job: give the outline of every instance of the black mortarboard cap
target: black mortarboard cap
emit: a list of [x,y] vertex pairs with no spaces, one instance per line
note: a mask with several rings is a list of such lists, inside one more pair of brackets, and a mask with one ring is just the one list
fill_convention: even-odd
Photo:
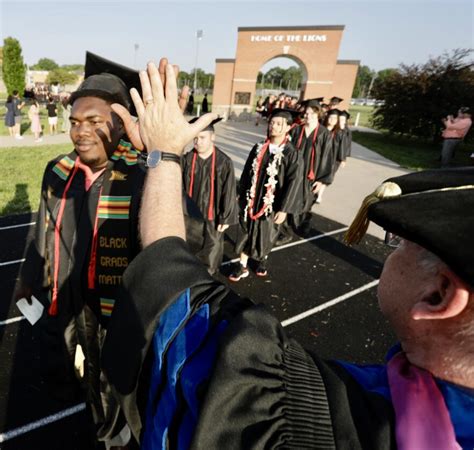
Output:
[[363,236],[371,220],[387,230],[405,239],[416,243],[439,257],[461,278],[474,288],[474,215],[470,212],[474,211],[474,167],[469,167],[423,171],[389,179],[364,200],[363,204],[346,235],[346,241],[350,243],[358,242]]
[[78,98],[88,96],[98,97],[108,101],[119,103],[128,109],[132,115],[137,115],[129,92],[131,88],[135,88],[141,94],[141,85],[138,71],[132,69],[109,60],[90,52],[86,52],[85,78],[76,91],[71,94],[70,102],[71,104]]
[[335,108],[334,109],[330,109],[327,113],[328,117],[330,115],[339,115],[337,116],[341,115],[341,111],[339,109]]
[[350,113],[348,111],[344,110],[342,111],[340,111],[340,116],[345,116],[348,120],[351,116]]
[[[224,118],[220,117],[214,120],[204,129],[201,131],[209,131],[213,132],[215,131],[214,126],[216,124],[222,120]],[[195,117],[187,122],[191,124],[196,122],[199,118],[200,117]]]
[[321,108],[321,101],[325,98],[321,97],[318,97],[320,98],[315,98],[306,100],[306,107],[314,107]]
[[330,103],[332,103],[336,104],[341,102],[344,100],[341,98],[336,96],[333,96],[332,98],[331,96]]
[[288,124],[291,125],[296,117],[299,115],[298,111],[290,109],[279,108],[275,108],[271,113],[270,119],[273,118],[278,117],[282,117],[286,119]]

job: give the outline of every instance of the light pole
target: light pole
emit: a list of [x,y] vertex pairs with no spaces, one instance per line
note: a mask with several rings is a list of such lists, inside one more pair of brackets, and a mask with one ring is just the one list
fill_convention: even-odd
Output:
[[134,68],[138,67],[136,65],[137,55],[139,47],[139,45],[140,44],[136,43],[134,45],[134,66],[133,64]]
[[203,30],[197,30],[196,35],[197,40],[196,43],[196,53],[195,66],[194,77],[193,90],[195,91],[197,87],[197,70],[198,60],[199,42],[203,36]]

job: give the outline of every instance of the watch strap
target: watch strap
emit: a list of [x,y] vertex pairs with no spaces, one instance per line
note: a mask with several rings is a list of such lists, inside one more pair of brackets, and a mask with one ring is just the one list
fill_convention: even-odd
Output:
[[161,160],[164,161],[170,161],[177,162],[179,165],[181,162],[181,157],[178,155],[173,153],[165,152],[161,152]]

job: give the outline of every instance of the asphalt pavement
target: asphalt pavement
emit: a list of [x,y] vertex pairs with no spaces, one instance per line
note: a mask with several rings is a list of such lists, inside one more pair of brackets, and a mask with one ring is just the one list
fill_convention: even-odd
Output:
[[[382,362],[387,349],[396,340],[378,309],[376,294],[377,284],[388,250],[380,239],[383,231],[373,226],[360,245],[350,248],[342,243],[343,234],[364,197],[386,178],[405,173],[397,165],[358,145],[354,145],[353,154],[344,169],[339,170],[334,183],[326,190],[322,204],[315,206],[312,224],[312,236],[307,239],[295,238],[292,243],[274,249],[269,259],[269,276],[262,279],[253,275],[237,283],[228,283],[226,276],[232,267],[228,262],[236,257],[232,246],[237,232],[234,226],[227,232],[225,247],[225,260],[218,278],[239,293],[267,306],[283,324],[287,333],[307,348],[326,358],[347,359],[361,363]],[[92,426],[79,385],[73,377],[57,380],[52,373],[44,373],[44,359],[41,343],[47,330],[47,318],[43,317],[35,326],[30,326],[12,302],[11,296],[29,234],[34,230],[35,214],[0,218],[0,386],[0,448],[19,450],[81,450],[94,448]],[[217,145],[232,157],[239,176],[249,150],[264,135],[264,125],[256,126],[251,122],[227,123],[217,126]],[[68,136],[59,135],[55,139],[67,142]]]

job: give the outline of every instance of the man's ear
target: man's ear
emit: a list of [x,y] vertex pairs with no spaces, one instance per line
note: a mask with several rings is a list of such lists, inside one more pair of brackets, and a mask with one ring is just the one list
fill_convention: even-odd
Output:
[[452,318],[462,313],[467,307],[470,296],[470,291],[464,282],[451,271],[448,269],[443,269],[436,275],[436,283],[433,287],[432,291],[427,294],[411,308],[411,318],[414,320],[420,320],[447,319]]

